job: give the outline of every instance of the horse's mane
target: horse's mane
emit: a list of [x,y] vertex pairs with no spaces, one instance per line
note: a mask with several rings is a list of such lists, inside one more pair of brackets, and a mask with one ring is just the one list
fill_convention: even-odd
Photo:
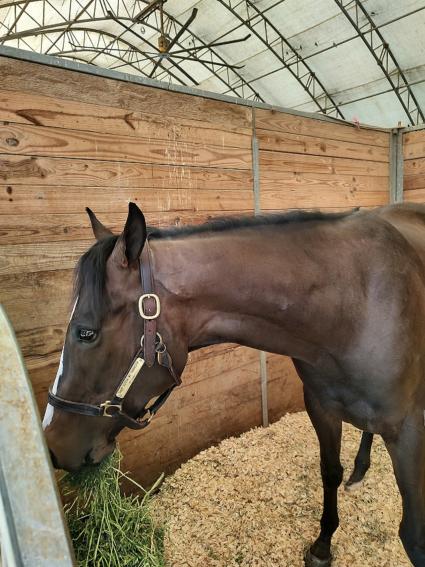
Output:
[[347,211],[334,213],[325,213],[318,211],[314,211],[296,210],[284,213],[268,214],[253,216],[235,216],[216,218],[209,220],[201,225],[191,225],[179,227],[159,228],[149,228],[149,237],[155,239],[187,236],[206,233],[212,233],[236,230],[246,228],[256,228],[260,229],[264,227],[275,226],[280,226],[311,221],[336,221],[351,215],[359,208]]

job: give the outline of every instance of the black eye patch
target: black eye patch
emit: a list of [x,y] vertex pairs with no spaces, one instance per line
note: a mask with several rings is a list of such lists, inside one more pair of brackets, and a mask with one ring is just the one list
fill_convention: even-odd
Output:
[[86,342],[90,342],[94,340],[97,336],[97,332],[93,330],[90,329],[80,328],[77,333],[79,340]]

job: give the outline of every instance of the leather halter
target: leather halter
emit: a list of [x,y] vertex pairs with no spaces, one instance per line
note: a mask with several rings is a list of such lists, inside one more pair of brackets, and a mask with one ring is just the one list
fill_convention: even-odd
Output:
[[[140,315],[144,321],[144,328],[140,348],[135,355],[127,371],[110,399],[97,405],[83,402],[76,402],[64,399],[53,393],[49,388],[48,402],[53,406],[61,410],[88,416],[119,418],[128,427],[132,429],[141,429],[147,426],[174,389],[181,381],[174,371],[171,357],[166,348],[161,336],[157,331],[157,319],[161,311],[159,298],[154,292],[154,284],[151,265],[150,247],[146,239],[139,264],[142,293],[139,299],[138,306]],[[142,413],[137,418],[133,418],[122,410],[122,406],[126,395],[145,364],[150,368],[154,365],[156,360],[159,365],[168,369],[174,381],[173,385],[164,392],[147,408],[143,408]],[[148,417],[141,420],[147,413]]]

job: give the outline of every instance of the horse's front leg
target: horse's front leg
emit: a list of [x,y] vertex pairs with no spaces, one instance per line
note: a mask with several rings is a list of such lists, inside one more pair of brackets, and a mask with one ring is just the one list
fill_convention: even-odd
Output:
[[340,457],[342,426],[342,421],[330,415],[324,411],[319,402],[308,389],[304,386],[304,398],[307,411],[318,436],[320,447],[321,468],[324,496],[323,512],[321,520],[321,528],[320,535],[307,552],[305,559],[306,567],[327,567],[331,565],[331,539],[339,524],[337,505],[337,490],[342,481],[343,473],[343,468],[340,461]]

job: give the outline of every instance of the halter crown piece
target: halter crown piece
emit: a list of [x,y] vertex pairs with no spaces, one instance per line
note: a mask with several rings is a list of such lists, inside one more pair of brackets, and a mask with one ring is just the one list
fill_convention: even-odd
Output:
[[[64,411],[90,416],[116,418],[120,418],[130,429],[141,429],[147,426],[174,389],[181,381],[174,371],[171,357],[157,330],[157,319],[161,313],[160,299],[154,292],[154,284],[151,266],[151,254],[149,245],[146,239],[139,264],[142,293],[138,302],[139,313],[144,322],[144,328],[140,343],[140,348],[135,355],[128,369],[111,398],[97,405],[67,400],[56,395],[49,388],[48,402],[53,406]],[[145,364],[150,368],[156,363],[168,369],[174,381],[173,385],[160,395],[150,407],[145,407],[137,418],[133,418],[122,410],[122,406],[126,395]]]

